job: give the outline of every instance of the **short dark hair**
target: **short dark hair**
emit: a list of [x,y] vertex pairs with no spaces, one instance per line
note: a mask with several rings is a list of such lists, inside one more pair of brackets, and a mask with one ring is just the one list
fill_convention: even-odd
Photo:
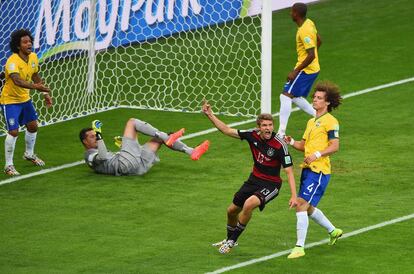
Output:
[[331,112],[332,110],[337,108],[342,102],[342,96],[341,98],[339,87],[335,84],[329,81],[321,81],[316,84],[314,91],[314,93],[318,91],[323,92],[325,92],[326,96],[325,100],[330,103],[328,106],[328,112]]
[[298,15],[302,18],[305,18],[307,14],[307,5],[303,3],[295,3],[292,7],[292,9],[296,11]]
[[86,137],[86,133],[94,129],[90,128],[84,128],[80,131],[79,136],[80,140],[83,145],[83,141]]
[[273,123],[273,116],[271,114],[265,113],[263,113],[259,115],[258,116],[256,120],[257,125],[260,126],[262,121],[265,120],[272,121]]
[[15,31],[11,34],[10,43],[9,43],[11,51],[14,53],[18,53],[19,51],[20,44],[21,40],[21,38],[25,36],[29,36],[32,42],[34,40],[32,35],[30,31],[26,29],[20,29]]

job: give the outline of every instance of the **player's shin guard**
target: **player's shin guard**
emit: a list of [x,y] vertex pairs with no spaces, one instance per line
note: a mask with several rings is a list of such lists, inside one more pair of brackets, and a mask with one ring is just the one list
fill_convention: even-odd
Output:
[[292,99],[289,97],[281,93],[280,98],[280,103],[279,126],[278,133],[279,135],[284,136],[285,134],[289,118],[291,113],[292,105]]
[[316,116],[316,111],[313,107],[305,98],[301,97],[297,97],[292,99],[292,101],[301,109],[307,113],[312,116]]
[[335,228],[335,227],[323,213],[322,211],[317,208],[315,208],[314,211],[309,217],[321,226],[325,228],[326,229],[328,233],[333,231]]
[[298,212],[296,213],[297,217],[297,241],[296,246],[304,247],[309,223],[308,216],[306,211],[301,211],[303,212]]
[[7,134],[5,140],[5,160],[6,164],[4,165],[8,166],[13,165],[13,157],[15,148],[16,140],[17,142],[17,137],[15,137],[9,134]]
[[152,126],[152,125],[146,122],[142,121],[138,119],[134,119],[136,131],[152,137],[157,137],[161,139],[165,142],[169,139],[169,135],[167,133],[160,131]]
[[34,148],[36,140],[37,134],[37,132],[33,132],[33,133],[26,130],[25,137],[26,151],[27,155],[33,155],[34,153]]
[[229,240],[231,240],[235,243],[236,243],[238,239],[241,234],[245,229],[247,225],[242,224],[239,222],[238,222],[236,227],[234,231],[230,237]]
[[227,227],[227,239],[229,239],[232,235],[234,232],[236,228],[236,226],[232,226],[228,224]]
[[171,148],[174,150],[186,153],[186,154],[191,155],[193,151],[193,148],[188,147],[186,144],[179,140],[174,142]]

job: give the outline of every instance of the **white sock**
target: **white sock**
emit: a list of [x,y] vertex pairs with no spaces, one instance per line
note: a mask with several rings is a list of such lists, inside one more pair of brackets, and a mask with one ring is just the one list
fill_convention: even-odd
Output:
[[7,134],[5,140],[5,166],[14,165],[13,163],[13,159],[16,141],[17,141],[17,137],[15,137],[9,134]]
[[308,225],[309,225],[308,216],[306,211],[301,211],[303,212],[298,212],[296,213],[297,219],[297,241],[296,246],[299,246],[304,247],[307,233]]
[[36,140],[37,132],[32,133],[26,130],[25,137],[26,149],[26,153],[29,155],[33,155],[34,153],[34,148]]
[[296,97],[291,100],[298,106],[298,107],[310,115],[315,117],[316,115],[316,111],[313,107],[305,98],[301,97]]
[[335,229],[335,227],[327,218],[323,213],[322,211],[317,208],[316,207],[314,211],[309,217],[321,226],[325,228],[329,234],[331,232]]
[[292,107],[292,99],[284,94],[280,94],[280,106],[279,121],[279,125],[278,134],[284,136],[286,131],[287,126]]

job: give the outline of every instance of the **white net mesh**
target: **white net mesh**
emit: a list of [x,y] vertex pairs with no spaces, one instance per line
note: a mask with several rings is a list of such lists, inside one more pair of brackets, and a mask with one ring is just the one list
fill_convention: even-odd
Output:
[[[199,112],[203,97],[211,102],[215,112],[231,115],[254,116],[260,111],[260,47],[261,21],[260,16],[247,16],[248,0],[94,0],[43,0],[23,1],[1,0],[0,28],[4,46],[0,48],[0,59],[2,67],[10,53],[7,43],[11,32],[21,27],[31,30],[35,39],[34,50],[40,58],[41,75],[47,85],[51,87],[55,106],[47,111],[40,97],[36,91],[31,93],[39,115],[39,121],[46,124],[73,118],[115,107],[129,107],[178,111]],[[89,6],[96,2],[95,34],[90,36]],[[93,83],[93,91],[88,93],[88,84]],[[91,69],[91,59],[95,65]]]

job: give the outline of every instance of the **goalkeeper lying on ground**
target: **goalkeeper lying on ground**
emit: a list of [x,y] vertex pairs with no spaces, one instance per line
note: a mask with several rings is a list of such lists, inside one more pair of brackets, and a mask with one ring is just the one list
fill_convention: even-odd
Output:
[[[163,143],[174,150],[186,153],[190,156],[192,160],[197,160],[208,150],[209,144],[208,139],[195,148],[189,147],[178,139],[184,134],[184,128],[170,135],[155,128],[147,122],[132,118],[128,120],[125,127],[122,142],[116,139],[116,144],[120,146],[120,151],[116,153],[108,152],[102,137],[102,124],[99,120],[92,121],[92,128],[85,128],[80,131],[79,137],[86,150],[84,155],[85,161],[95,172],[99,173],[119,176],[124,175],[141,175],[149,171],[152,165],[160,161],[156,153]],[[154,137],[142,146],[137,142],[137,132]]]

